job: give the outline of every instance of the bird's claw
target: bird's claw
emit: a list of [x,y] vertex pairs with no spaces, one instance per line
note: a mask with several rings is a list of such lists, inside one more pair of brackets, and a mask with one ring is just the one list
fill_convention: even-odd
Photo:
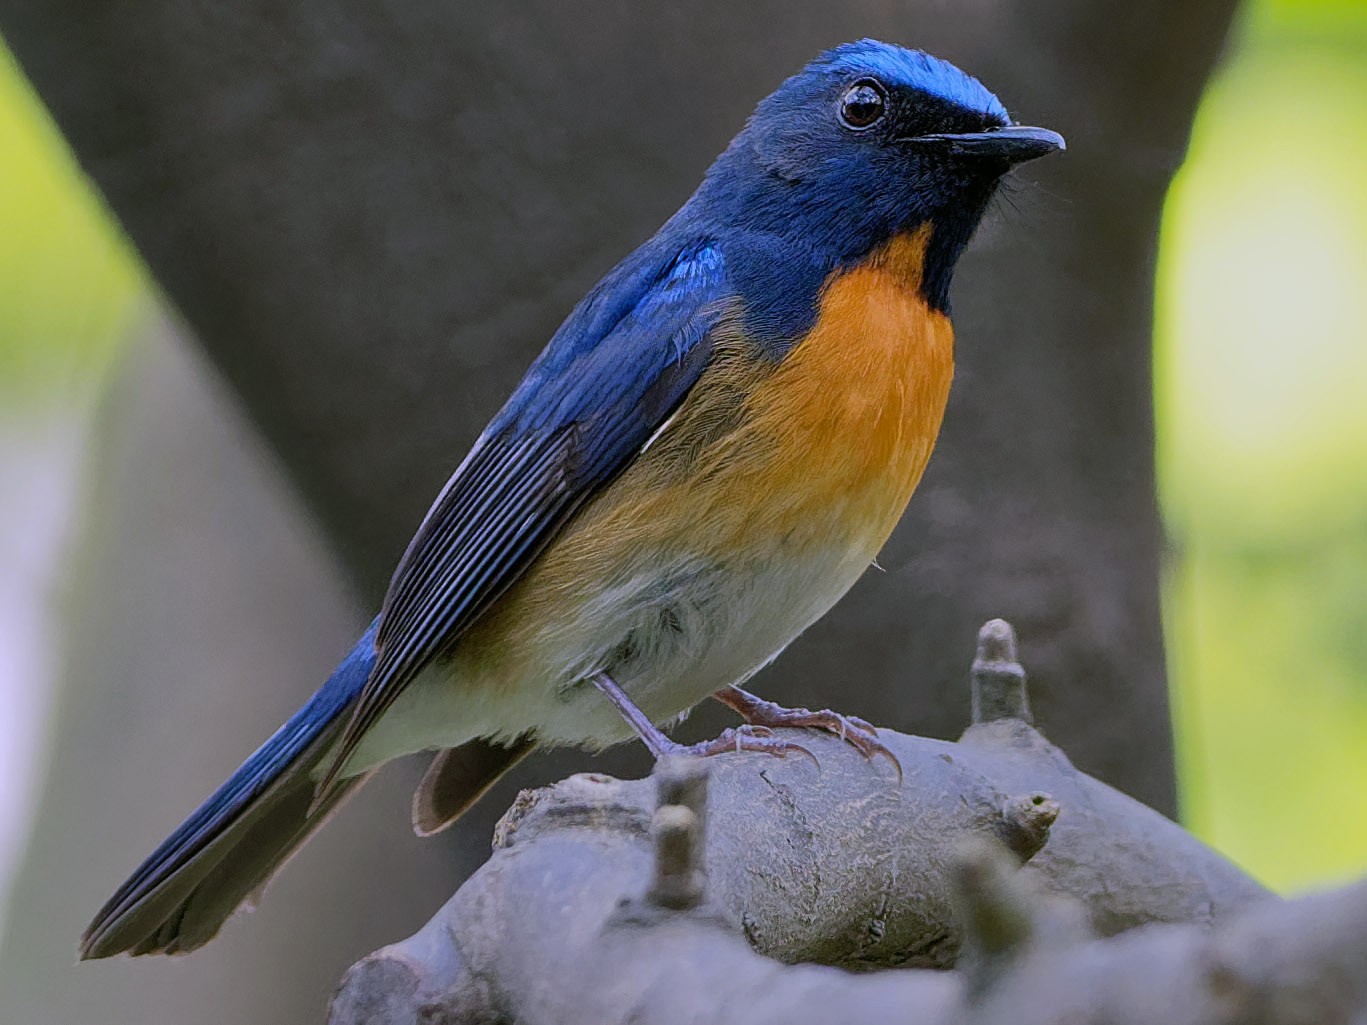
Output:
[[881,741],[877,728],[865,720],[856,716],[840,714],[829,709],[814,711],[804,708],[786,708],[733,688],[731,693],[720,695],[721,700],[744,716],[751,728],[759,727],[771,730],[780,727],[814,728],[834,734],[853,747],[868,760],[878,755],[886,758],[895,770],[900,784],[903,778],[902,768],[895,754]]
[[779,757],[785,757],[792,752],[810,758],[819,770],[820,766],[815,756],[809,749],[799,744],[776,737],[772,728],[763,724],[747,724],[727,729],[713,739],[689,745],[675,744],[662,754],[706,757],[718,754],[748,751],[763,752]]
[[832,733],[854,748],[869,761],[879,755],[887,759],[895,770],[900,784],[903,774],[900,762],[894,753],[881,741],[877,728],[861,718],[842,714],[828,709],[812,712],[805,709],[793,709],[794,717],[787,725],[819,729]]

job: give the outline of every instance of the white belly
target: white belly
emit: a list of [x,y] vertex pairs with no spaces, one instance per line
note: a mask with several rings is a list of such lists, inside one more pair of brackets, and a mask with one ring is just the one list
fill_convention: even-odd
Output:
[[537,669],[513,680],[501,675],[499,665],[463,658],[459,646],[451,662],[435,665],[414,681],[366,736],[347,770],[354,773],[405,753],[454,746],[477,737],[509,739],[530,730],[541,744],[601,747],[632,738],[631,729],[587,679],[597,671],[607,672],[652,720],[664,724],[724,687],[744,681],[768,663],[844,594],[869,564],[871,553],[832,546],[830,550],[793,559],[790,552],[775,550],[745,566],[706,565],[683,558],[641,573],[601,591],[556,622],[541,625],[533,642]]

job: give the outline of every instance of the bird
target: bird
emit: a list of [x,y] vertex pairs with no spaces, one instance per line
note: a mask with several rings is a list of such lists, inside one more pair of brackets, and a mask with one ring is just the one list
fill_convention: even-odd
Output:
[[[205,945],[359,784],[389,759],[436,751],[414,798],[414,828],[424,836],[446,828],[533,748],[567,745],[598,749],[639,736],[654,755],[752,750],[785,756],[801,746],[772,732],[782,724],[837,731],[867,756],[886,751],[868,722],[826,710],[784,709],[741,687],[843,596],[875,559],[913,494],[940,430],[953,374],[954,342],[949,295],[954,268],[1009,169],[1065,147],[1057,132],[1015,123],[997,97],[972,76],[925,52],[865,38],[823,52],[761,101],[679,210],[578,302],[442,489],[398,563],[378,615],[320,689],[130,876],[93,918],[79,945],[82,959],[191,951]],[[745,723],[701,744],[679,745],[661,729],[710,696],[737,710]]]

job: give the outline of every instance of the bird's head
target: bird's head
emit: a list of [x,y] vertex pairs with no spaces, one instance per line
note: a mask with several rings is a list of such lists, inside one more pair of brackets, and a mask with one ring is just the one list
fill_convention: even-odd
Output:
[[1065,142],[1055,131],[1015,125],[1001,102],[973,77],[929,54],[868,39],[840,46],[819,56],[760,103],[746,126],[712,168],[701,193],[718,216],[752,231],[782,236],[786,244],[830,267],[855,262],[895,235],[929,227],[923,288],[929,304],[944,310],[953,266],[977,225],[1001,177],[1014,165],[1063,148]]

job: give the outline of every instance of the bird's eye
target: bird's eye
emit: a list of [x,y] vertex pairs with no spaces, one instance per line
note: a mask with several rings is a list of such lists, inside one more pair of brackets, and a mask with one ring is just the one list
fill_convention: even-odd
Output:
[[867,129],[882,119],[886,110],[886,96],[881,84],[871,79],[863,79],[849,87],[842,98],[839,115],[842,122],[848,127],[855,130]]

